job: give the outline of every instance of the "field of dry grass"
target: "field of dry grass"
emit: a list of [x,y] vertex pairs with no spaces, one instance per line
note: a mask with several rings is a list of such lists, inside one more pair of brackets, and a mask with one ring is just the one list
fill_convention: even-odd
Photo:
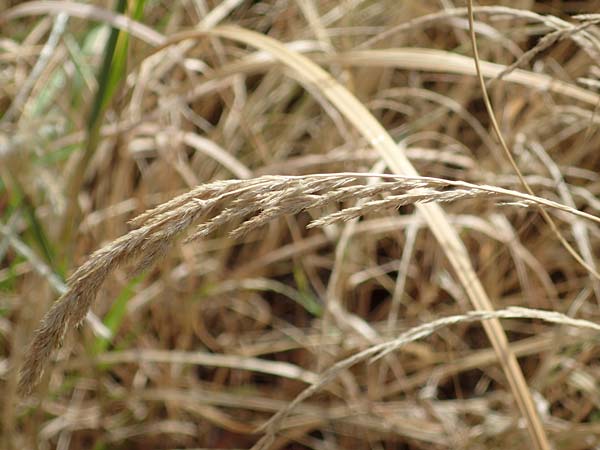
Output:
[[54,1],[0,1],[0,450],[243,449],[600,449],[600,161],[600,1],[323,0]]

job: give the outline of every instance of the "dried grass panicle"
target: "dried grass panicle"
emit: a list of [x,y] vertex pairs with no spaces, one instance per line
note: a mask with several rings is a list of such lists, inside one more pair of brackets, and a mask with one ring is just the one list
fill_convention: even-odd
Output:
[[600,324],[585,320],[575,319],[557,312],[532,309],[520,307],[508,307],[510,308],[494,311],[472,311],[466,314],[445,317],[418,325],[402,333],[396,338],[389,341],[373,345],[336,363],[320,374],[319,381],[306,388],[301,392],[284,408],[280,410],[259,429],[266,432],[265,436],[254,445],[252,450],[266,450],[280,429],[285,418],[304,401],[318,392],[345,370],[363,361],[374,362],[410,343],[424,338],[431,335],[445,327],[459,323],[482,322],[494,319],[534,319],[577,328],[600,332]]
[[414,189],[409,194],[395,195],[391,195],[383,199],[376,200],[372,200],[358,206],[348,208],[313,221],[309,225],[309,227],[315,227],[329,225],[339,221],[346,222],[355,218],[371,213],[383,210],[397,208],[410,204],[434,202],[450,202],[459,199],[464,199],[497,195],[489,192],[472,190],[459,189],[451,191],[439,191],[432,189]]
[[310,226],[321,226],[409,204],[440,201],[445,202],[477,197],[515,197],[530,203],[537,203],[581,214],[575,210],[556,203],[504,189],[433,178],[378,175],[381,179],[378,183],[366,185],[359,182],[374,174],[339,173],[302,176],[266,176],[248,180],[221,181],[198,187],[138,216],[130,223],[140,226],[94,253],[67,281],[68,290],[50,309],[35,333],[21,372],[20,389],[22,393],[29,393],[39,379],[54,349],[58,347],[67,330],[76,326],[84,319],[98,290],[111,271],[124,264],[136,263],[138,271],[147,268],[169,249],[175,238],[197,222],[203,221],[190,239],[208,235],[224,225],[233,223],[236,227],[231,232],[231,236],[238,237],[276,218],[337,202],[364,200],[360,206],[350,206],[314,221]]

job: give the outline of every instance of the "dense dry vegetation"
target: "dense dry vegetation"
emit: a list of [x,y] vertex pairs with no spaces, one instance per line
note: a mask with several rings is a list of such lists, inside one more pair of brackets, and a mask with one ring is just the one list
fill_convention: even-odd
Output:
[[336,449],[588,449],[600,447],[600,275],[595,263],[600,252],[600,113],[600,14],[600,0],[484,2],[355,0],[194,1],[0,2],[0,449],[78,450],[207,448]]

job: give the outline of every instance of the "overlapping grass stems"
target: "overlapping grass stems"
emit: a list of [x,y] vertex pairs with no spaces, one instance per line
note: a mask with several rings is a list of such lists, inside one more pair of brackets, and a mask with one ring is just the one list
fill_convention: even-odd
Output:
[[[8,107],[0,122],[0,338],[0,448],[75,449],[114,446],[285,448],[291,441],[312,449],[402,445],[412,448],[550,448],[550,441],[567,450],[598,444],[596,392],[598,345],[583,331],[548,324],[597,330],[599,326],[558,313],[599,321],[600,288],[595,263],[599,204],[597,109],[599,17],[582,2],[571,12],[572,2],[512,2],[512,8],[490,5],[441,9],[439,2],[352,1],[190,2],[118,2],[114,12],[93,4],[68,1],[22,3],[0,12],[0,108]],[[93,330],[63,352],[53,351],[85,316]],[[52,377],[35,398],[17,398],[17,391],[30,392],[49,363]],[[38,316],[55,295],[60,295],[30,341]],[[125,215],[168,201],[126,224]],[[96,303],[102,322],[89,309],[96,296],[115,300]],[[87,259],[65,284],[61,275]],[[122,236],[91,255],[99,241]],[[115,26],[107,41],[98,23]],[[517,408],[532,439],[524,439]],[[487,115],[479,106],[488,89]],[[367,174],[386,170],[411,176]],[[416,204],[395,215],[394,207]],[[531,195],[515,192],[521,182]],[[505,307],[514,304],[554,310]],[[179,235],[196,243],[182,246]],[[296,177],[262,174],[309,174]],[[257,229],[268,224],[268,236]]]
[[[300,176],[268,176],[247,180],[227,180],[200,186],[140,215],[131,221],[137,228],[96,252],[67,280],[68,290],[52,307],[43,320],[41,327],[36,331],[21,372],[20,387],[22,393],[29,393],[40,377],[52,353],[59,345],[67,330],[76,326],[84,319],[98,290],[110,272],[125,264],[136,264],[137,271],[145,270],[166,252],[180,234],[199,222],[188,240],[203,238],[226,226],[233,226],[230,236],[236,239],[274,219],[337,203],[342,205],[362,200],[359,205],[343,207],[338,211],[313,220],[308,227],[329,225],[408,205],[436,202],[448,202],[463,199],[503,197],[517,199],[521,206],[539,205],[565,211],[600,223],[599,218],[549,200],[497,187],[426,177],[406,177],[381,174],[337,173]],[[382,178],[380,182],[368,185],[356,183],[369,177]]]

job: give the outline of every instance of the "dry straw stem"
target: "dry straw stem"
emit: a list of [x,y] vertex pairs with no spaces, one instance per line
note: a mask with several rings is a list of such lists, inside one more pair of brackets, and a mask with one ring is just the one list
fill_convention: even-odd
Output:
[[[137,228],[94,253],[67,281],[68,289],[51,308],[36,331],[21,372],[20,389],[22,393],[29,393],[39,379],[54,350],[58,347],[67,330],[75,327],[84,319],[99,288],[110,273],[123,264],[136,265],[138,271],[148,267],[170,247],[178,236],[196,223],[200,223],[188,240],[206,236],[232,224],[231,237],[239,237],[279,217],[336,203],[364,201],[358,206],[350,206],[315,220],[308,226],[321,226],[349,220],[367,214],[379,212],[409,204],[419,204],[473,198],[517,199],[523,206],[534,204],[570,213],[600,223],[599,218],[552,201],[497,187],[427,177],[353,173],[338,173],[301,176],[265,176],[248,180],[226,180],[200,186],[140,215],[130,222]],[[360,183],[369,177],[383,180],[372,184]]]
[[[475,65],[483,96],[487,111],[490,117],[495,132],[512,166],[517,173],[523,185],[529,194],[534,195],[524,178],[506,145],[495,118],[487,92],[480,66],[476,38],[474,30],[474,21],[472,0],[468,0],[468,13],[470,35]],[[528,430],[533,441],[539,450],[550,450],[550,445],[537,411],[529,393],[525,391],[526,385],[519,386],[520,382],[524,384],[525,380],[519,380],[516,376],[514,381],[519,381],[517,385],[512,388],[517,391],[516,398],[520,405],[520,409],[528,421]],[[552,229],[563,244],[574,256],[581,263],[581,258],[576,254],[565,240],[556,227],[549,215],[540,207],[544,219],[551,225]],[[505,72],[501,72],[498,77],[502,76]],[[519,375],[523,375],[520,371]]]

